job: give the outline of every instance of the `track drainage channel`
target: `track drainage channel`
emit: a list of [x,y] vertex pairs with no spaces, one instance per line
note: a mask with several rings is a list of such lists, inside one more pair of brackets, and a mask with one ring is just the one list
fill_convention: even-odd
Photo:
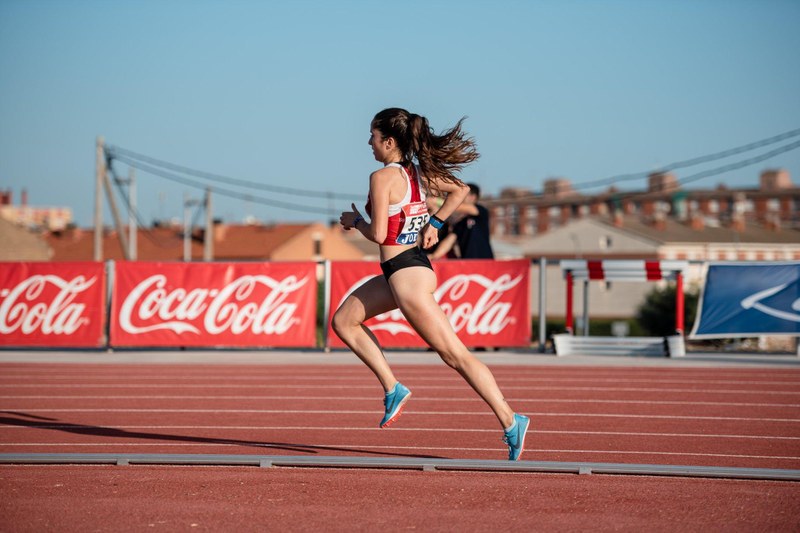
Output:
[[421,470],[426,472],[445,471],[522,472],[539,473],[567,473],[583,475],[602,474],[718,478],[795,481],[800,481],[800,470],[698,466],[609,463],[563,462],[480,460],[409,458],[386,458],[343,456],[286,456],[187,454],[62,454],[31,453],[27,454],[0,454],[0,464],[43,464],[174,465],[252,466],[265,468],[284,467],[393,469]]

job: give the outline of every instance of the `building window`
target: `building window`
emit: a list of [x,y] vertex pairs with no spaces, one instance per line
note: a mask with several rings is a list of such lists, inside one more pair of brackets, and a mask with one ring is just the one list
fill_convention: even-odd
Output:
[[524,235],[535,235],[537,231],[538,219],[538,208],[529,205],[524,208],[525,221],[524,226],[521,230]]
[[322,242],[323,238],[322,234],[318,232],[314,232],[312,235],[313,249],[313,255],[317,258],[322,257]]
[[537,232],[537,226],[536,222],[529,219],[527,220],[526,221],[524,231],[525,235],[535,235]]
[[664,213],[666,214],[671,212],[671,206],[670,202],[662,201],[657,201],[654,203],[655,213]]
[[557,228],[561,226],[561,206],[552,206],[547,209],[548,220],[549,222],[549,229],[553,229]]
[[508,235],[519,235],[520,224],[519,223],[519,211],[517,206],[513,205],[508,207],[508,220],[509,228]]

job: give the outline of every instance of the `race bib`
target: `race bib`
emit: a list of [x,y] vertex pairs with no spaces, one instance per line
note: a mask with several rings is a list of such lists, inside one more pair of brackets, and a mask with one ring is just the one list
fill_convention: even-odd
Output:
[[396,239],[397,244],[403,245],[416,243],[421,229],[427,224],[429,217],[425,201],[410,203],[401,208],[404,214],[404,224]]

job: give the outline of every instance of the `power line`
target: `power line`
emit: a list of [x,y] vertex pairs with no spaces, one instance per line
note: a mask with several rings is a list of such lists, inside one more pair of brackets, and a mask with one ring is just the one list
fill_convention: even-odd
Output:
[[757,156],[697,173],[678,180],[678,184],[685,184],[725,172],[749,166],[774,157],[781,154],[800,148],[800,141],[796,141]]
[[204,184],[163,170],[140,162],[129,158],[123,155],[118,154],[111,156],[115,159],[148,173],[185,185],[205,190],[207,189],[217,194],[224,196],[257,203],[288,210],[310,213],[320,215],[337,216],[340,212],[334,210],[274,200],[217,187],[210,187]]
[[639,172],[615,176],[601,179],[582,182],[574,185],[573,189],[577,190],[596,187],[604,185],[609,185],[620,182],[644,178],[653,173],[661,173],[692,166],[728,157],[780,142],[800,135],[800,129],[796,129],[784,133],[763,139],[733,148],[667,164],[657,171]]
[[[138,209],[134,209],[133,214],[137,224],[137,228],[142,230],[147,239],[160,248],[175,248],[175,243],[167,243],[155,235],[145,224]],[[128,210],[131,211],[132,207],[129,195],[121,186],[121,181],[113,167],[113,159],[108,158],[107,167],[113,177],[112,181],[120,195],[123,199]]]
[[[787,152],[800,148],[800,140],[795,142],[782,146],[760,155],[704,171],[702,171],[679,180],[675,184],[675,185],[662,192],[668,192],[675,189],[679,186],[705,178],[752,165],[766,160]],[[628,199],[646,195],[651,193],[649,191],[641,192],[622,193],[614,197],[621,199]]]
[[363,195],[300,189],[290,187],[278,186],[220,175],[198,170],[151,157],[116,146],[108,145],[105,149],[114,157],[120,155],[138,161],[184,174],[190,175],[204,179],[245,187],[283,194],[330,199],[352,200],[362,198]]

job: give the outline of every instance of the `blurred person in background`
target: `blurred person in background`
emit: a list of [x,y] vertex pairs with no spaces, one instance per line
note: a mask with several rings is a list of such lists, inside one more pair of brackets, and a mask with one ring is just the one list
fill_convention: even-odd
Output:
[[486,207],[478,203],[480,196],[480,187],[473,183],[468,183],[469,192],[466,198],[456,211],[456,217],[461,217],[453,222],[453,232],[455,233],[460,259],[495,259],[490,241],[490,234],[489,213]]

